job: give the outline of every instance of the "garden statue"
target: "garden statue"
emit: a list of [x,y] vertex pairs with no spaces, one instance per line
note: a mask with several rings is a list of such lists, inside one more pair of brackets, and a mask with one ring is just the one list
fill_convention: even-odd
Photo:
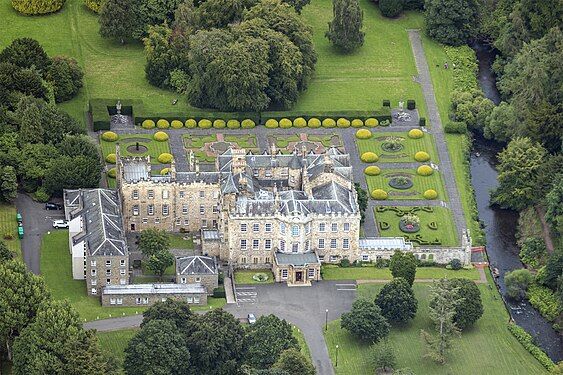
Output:
[[119,116],[121,114],[121,110],[122,106],[120,100],[118,100],[116,104],[116,111]]
[[136,147],[136,151],[139,151],[139,142],[136,142],[136,146],[134,147]]
[[402,112],[403,112],[404,108],[404,101],[399,101],[399,111]]

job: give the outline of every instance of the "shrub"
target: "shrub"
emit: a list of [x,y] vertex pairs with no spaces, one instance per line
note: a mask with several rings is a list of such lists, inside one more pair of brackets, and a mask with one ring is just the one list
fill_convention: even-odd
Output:
[[379,125],[379,121],[375,118],[369,118],[365,120],[365,126],[370,127],[375,127]]
[[321,121],[317,118],[310,118],[308,121],[308,127],[313,128],[317,128],[321,127]]
[[217,119],[213,121],[213,128],[225,128],[226,126],[226,122],[224,120],[220,119]]
[[38,15],[56,12],[61,9],[65,2],[64,0],[50,0],[46,1],[42,0],[12,0],[12,7],[19,12],[26,15]]
[[420,117],[419,120],[419,126],[424,127],[422,126],[426,126],[426,118],[424,117]]
[[433,174],[433,169],[428,165],[422,165],[417,168],[417,173],[422,176],[429,176]]
[[116,163],[116,154],[112,153],[111,153],[106,156],[105,160],[107,163],[114,164]]
[[449,264],[451,269],[454,270],[459,270],[462,268],[462,264],[460,260],[456,258],[455,258],[451,260]]
[[423,137],[424,135],[423,131],[419,129],[411,129],[408,133],[408,137],[414,139],[419,139]]
[[238,120],[234,119],[230,119],[232,120],[228,120],[226,126],[230,129],[237,129],[241,127],[241,123]]
[[383,100],[382,102],[382,106],[385,107],[390,107],[390,100]]
[[265,126],[267,128],[278,128],[279,125],[277,120],[273,119],[270,119],[266,121]]
[[557,296],[553,291],[546,287],[535,284],[531,284],[527,292],[527,297],[530,303],[549,321],[554,321],[560,314],[563,310],[562,306],[560,306]]
[[163,142],[168,140],[169,138],[168,134],[162,131],[158,131],[153,135],[153,139],[159,142]]
[[91,10],[96,13],[99,13],[102,1],[100,0],[85,0],[85,5]]
[[339,118],[337,121],[337,127],[342,128],[346,128],[350,127],[351,124],[349,120],[345,118]]
[[376,176],[380,174],[381,172],[380,168],[377,166],[369,166],[364,169],[364,173],[369,176]]
[[529,286],[533,282],[533,277],[528,269],[517,269],[510,272],[507,272],[504,277],[504,280],[506,288],[506,292],[509,297],[515,300],[519,301],[526,297],[526,292]]
[[197,123],[195,119],[189,119],[185,121],[185,127],[188,128],[192,128],[192,129],[197,127]]
[[[35,200],[41,203],[45,203],[49,201],[50,199],[50,194],[46,191],[45,187],[41,186],[33,195],[35,199]],[[14,239],[12,238],[14,237],[9,234],[8,235],[4,235],[4,239],[9,240]]]
[[206,119],[200,119],[198,123],[198,127],[204,129],[208,129],[212,127],[212,122],[210,120]]
[[286,119],[288,118],[284,118],[279,121],[279,127],[282,128],[291,128],[293,125],[291,121],[292,120]]
[[59,103],[70,99],[77,95],[80,89],[83,85],[83,74],[82,70],[75,59],[64,56],[56,56],[52,58],[52,64],[49,66],[46,77],[47,81],[52,82],[55,99],[56,103]]
[[249,119],[244,119],[241,124],[242,128],[246,129],[253,128],[254,128],[256,124],[255,123],[253,120]]
[[154,121],[150,119],[147,119],[142,122],[142,127],[145,129],[151,129],[155,127],[155,123]]
[[336,123],[334,119],[330,118],[327,118],[322,121],[322,126],[326,128],[332,128],[336,126]]
[[356,138],[361,139],[368,139],[372,137],[372,133],[370,130],[366,129],[360,129],[356,131]]
[[428,189],[423,193],[423,197],[428,200],[436,199],[438,195],[438,194],[435,190],[431,189]]
[[379,200],[383,200],[387,199],[388,195],[387,192],[381,189],[374,189],[371,193],[371,197],[374,199]]
[[362,120],[360,119],[353,119],[351,123],[351,126],[357,128],[362,127],[364,125]]
[[119,136],[115,132],[109,131],[107,131],[103,133],[101,137],[102,139],[103,140],[107,142],[114,142],[118,140]]
[[513,336],[521,343],[523,347],[537,359],[545,368],[549,370],[553,369],[555,365],[551,359],[547,356],[548,355],[533,343],[533,337],[529,334],[522,328],[514,323],[508,323],[508,329]]
[[216,298],[224,298],[226,297],[226,293],[224,288],[225,287],[221,286],[216,288],[213,290],[213,297]]
[[466,134],[467,132],[467,125],[465,122],[457,121],[448,121],[445,126],[444,129],[445,133],[454,134]]
[[414,110],[416,108],[416,104],[415,100],[407,100],[407,109],[410,110]]
[[177,120],[173,120],[171,123],[171,127],[177,129],[182,128],[184,125],[182,121]]
[[170,173],[170,168],[163,168],[162,170],[161,168],[160,174],[163,175],[168,175],[166,174]]
[[168,120],[164,119],[159,119],[156,124],[156,126],[160,129],[165,129],[170,127],[170,124]]
[[171,163],[173,159],[173,155],[169,153],[163,153],[159,155],[157,160],[160,162],[158,163],[167,164]]
[[363,162],[367,163],[371,163],[379,161],[378,160],[378,155],[373,152],[369,152],[369,151],[363,153],[360,158]]
[[403,10],[404,2],[403,0],[379,0],[379,8],[383,16],[390,18],[393,18],[399,16]]
[[298,128],[303,128],[307,126],[307,122],[303,117],[299,117],[293,120],[293,126],[297,127]]
[[349,259],[345,258],[343,258],[340,262],[340,267],[345,268],[346,268],[350,267],[350,263]]
[[416,161],[421,162],[425,162],[429,160],[430,160],[430,155],[427,153],[423,151],[419,151],[415,153],[414,158]]
[[391,121],[387,119],[386,120],[382,120],[380,123],[380,127],[381,126],[385,127],[390,125],[391,123]]
[[116,178],[116,174],[117,172],[115,167],[110,169],[109,169],[107,173],[108,177],[112,178]]

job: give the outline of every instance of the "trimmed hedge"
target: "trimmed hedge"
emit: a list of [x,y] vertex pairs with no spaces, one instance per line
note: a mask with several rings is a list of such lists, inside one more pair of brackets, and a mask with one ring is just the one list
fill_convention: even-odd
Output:
[[212,126],[212,122],[210,120],[206,119],[201,119],[198,123],[198,127],[204,129],[210,129]]
[[371,165],[373,166],[369,166],[364,169],[364,173],[369,176],[376,176],[380,174],[381,172],[380,168],[377,166]]
[[554,362],[547,356],[547,354],[534,344],[533,337],[527,333],[524,329],[514,323],[508,323],[507,327],[510,332],[522,345],[527,351],[531,354],[548,370],[552,370],[555,366]]
[[163,153],[159,155],[157,159],[160,163],[164,164],[168,164],[172,162],[173,158],[173,155],[169,153]]
[[416,108],[416,104],[415,100],[407,100],[407,109],[410,110],[414,110]]
[[459,121],[448,121],[444,127],[444,129],[445,133],[454,134],[466,134],[468,130],[467,125],[465,122]]
[[336,126],[336,121],[333,119],[331,118],[327,118],[322,121],[322,127],[328,128],[332,128]]
[[62,0],[12,0],[12,7],[19,12],[26,15],[38,15],[52,13],[57,11],[61,9],[66,1]]
[[419,139],[423,137],[424,135],[424,133],[419,129],[411,129],[408,133],[408,137],[414,139]]
[[351,126],[351,122],[348,119],[344,118],[339,118],[337,121],[337,127],[342,128],[347,128]]
[[380,200],[386,200],[388,197],[388,193],[385,191],[381,189],[375,189],[371,192],[371,196],[373,199]]
[[390,107],[391,103],[390,105],[390,100],[383,100],[382,102],[382,106],[385,107]]
[[116,178],[116,176],[117,172],[115,167],[110,169],[109,169],[107,173],[107,176],[111,178]]
[[241,123],[241,127],[245,129],[253,128],[257,125],[256,124],[253,120],[249,119],[244,119]]
[[171,127],[177,129],[179,129],[183,127],[184,125],[182,121],[177,120],[173,120],[171,123]]
[[426,126],[426,118],[424,117],[420,117],[419,120],[419,126],[423,127]]
[[307,123],[308,127],[313,128],[317,128],[321,127],[322,123],[321,122],[318,118],[310,118]]
[[425,162],[430,160],[430,155],[427,153],[423,151],[419,151],[415,153],[414,158],[416,161],[421,162]]
[[353,119],[351,123],[351,126],[357,128],[362,127],[364,124],[362,120],[355,118],[357,119]]
[[265,126],[267,128],[278,128],[279,126],[279,124],[277,120],[274,119],[270,119],[266,121]]
[[159,119],[156,124],[156,126],[160,129],[165,129],[170,127],[170,124],[168,120],[164,119]]
[[428,165],[422,165],[417,168],[417,174],[421,175],[422,176],[429,176],[433,174],[433,169]]
[[163,142],[168,140],[169,138],[168,134],[162,131],[158,131],[153,135],[153,139],[159,142]]
[[438,194],[435,190],[431,189],[428,189],[423,193],[423,197],[428,200],[436,199],[438,195]]
[[375,118],[367,118],[365,122],[365,126],[370,127],[377,127],[379,125],[379,121]]
[[292,121],[286,118],[284,118],[279,121],[279,127],[284,129],[291,128],[293,125]]
[[214,120],[212,125],[213,127],[214,128],[221,129],[226,127],[226,122],[224,120],[220,119],[215,119],[217,120]]
[[357,139],[368,139],[372,137],[372,133],[370,130],[366,129],[359,129],[356,133],[355,135]]
[[377,162],[379,158],[378,159],[378,155],[373,152],[369,152],[369,151],[363,153],[360,158],[362,162],[369,163]]
[[226,126],[230,129],[237,129],[241,127],[241,123],[238,120],[232,119],[228,121]]
[[[102,99],[98,98],[96,99],[90,99],[88,103],[88,110],[92,116],[93,128],[94,131],[103,130],[110,130],[110,115],[115,115],[117,112],[116,105],[118,100],[117,98],[107,99]],[[133,107],[136,114],[143,112],[143,104],[142,100],[121,99],[120,101],[122,105],[121,112],[124,115],[134,117],[136,125],[140,123],[146,118],[138,118],[134,116]]]
[[197,121],[194,119],[187,119],[185,122],[185,127],[188,128],[192,128],[192,129],[197,127]]
[[297,127],[298,128],[303,128],[307,126],[307,122],[303,117],[299,117],[293,120],[293,126]]
[[111,153],[107,155],[105,159],[106,162],[112,164],[116,164],[116,154],[112,153]]
[[155,127],[156,126],[154,121],[149,119],[142,121],[142,128],[147,129],[151,129]]
[[105,131],[101,136],[102,140],[106,141],[107,142],[114,142],[118,140],[119,138],[118,134],[114,133],[116,132],[109,131]]

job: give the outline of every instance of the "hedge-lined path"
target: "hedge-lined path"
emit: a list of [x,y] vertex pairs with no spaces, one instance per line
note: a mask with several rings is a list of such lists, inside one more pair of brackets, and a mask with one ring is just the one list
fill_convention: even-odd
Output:
[[416,65],[419,74],[418,81],[421,85],[426,104],[429,121],[432,125],[429,131],[434,137],[441,165],[441,171],[443,175],[445,187],[450,201],[450,208],[452,212],[455,226],[457,230],[456,237],[459,241],[463,229],[467,227],[464,214],[452,167],[452,164],[448,150],[438,109],[428,65],[419,31],[410,29],[408,34]]

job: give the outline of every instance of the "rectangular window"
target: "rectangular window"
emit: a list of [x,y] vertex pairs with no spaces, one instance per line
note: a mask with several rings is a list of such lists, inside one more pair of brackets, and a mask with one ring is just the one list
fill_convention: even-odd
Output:
[[284,252],[285,250],[285,242],[284,240],[280,240],[280,251]]
[[148,218],[143,218],[142,221],[143,224],[147,224],[148,222]]
[[325,232],[326,228],[326,224],[324,223],[319,223],[319,232]]
[[247,225],[246,223],[242,223],[241,225],[240,223],[240,232],[247,232]]
[[198,296],[194,296],[194,304],[199,304],[200,302],[200,297]]
[[121,259],[120,262],[120,266],[124,267],[125,265],[125,259]]
[[256,264],[260,263],[259,262],[259,258],[258,257],[254,257],[253,259],[253,263]]
[[96,279],[91,279],[91,285],[94,286],[98,283],[97,282]]
[[293,253],[297,253],[299,250],[299,243],[293,243],[292,246],[292,251]]
[[162,215],[164,216],[168,216],[169,214],[169,206],[168,204],[164,204],[162,207]]
[[330,240],[330,248],[332,249],[336,249],[337,245],[337,239],[334,238]]
[[117,298],[117,305],[122,305],[123,303],[123,299],[121,298]]
[[175,223],[176,225],[180,225],[181,223],[181,218],[176,218]]
[[271,239],[266,239],[265,242],[265,249],[267,250],[271,250],[272,243]]
[[179,198],[184,198],[185,196],[185,191],[179,191]]
[[183,215],[187,215],[188,213],[188,206],[187,204],[183,204],[182,207],[182,213]]
[[199,191],[199,196],[200,198],[204,198],[205,196],[205,191]]
[[149,299],[148,297],[144,297],[142,302],[144,303],[142,304],[146,304],[145,305],[149,303]]
[[343,228],[344,232],[349,232],[350,230],[350,223],[347,222],[343,224]]
[[91,260],[91,267],[96,267],[96,260]]
[[333,232],[337,232],[338,230],[338,224],[336,223],[332,223],[331,226],[331,231]]
[[147,207],[147,214],[150,216],[154,215],[154,206],[153,204],[149,204]]
[[259,232],[260,228],[260,227],[259,223],[254,223],[253,226],[253,232]]
[[343,249],[349,249],[350,247],[350,243],[348,238],[346,238],[342,240],[342,243]]
[[219,208],[218,205],[214,205],[212,208],[212,212],[216,214],[217,213],[219,212]]
[[97,289],[96,288],[92,288],[91,290],[91,294],[96,295],[97,293]]
[[200,205],[199,211],[201,212],[199,213],[203,215],[205,212],[205,207],[204,205]]
[[134,205],[132,208],[132,213],[134,216],[138,216],[139,214],[139,205]]
[[202,226],[203,228],[207,228],[207,221],[208,220],[204,219],[202,221]]
[[369,261],[369,255],[362,255],[362,261],[366,262]]
[[318,258],[319,256],[319,261],[322,261],[320,262],[324,261],[325,256],[323,255],[319,255]]
[[291,232],[292,236],[298,236],[299,234],[299,226],[297,225],[292,225]]
[[163,190],[162,193],[162,198],[164,199],[168,199],[169,197],[169,191],[167,190]]
[[285,234],[286,230],[286,226],[285,223],[280,223],[280,232],[283,234]]
[[242,239],[241,238],[240,243],[241,250],[246,250],[247,248],[247,241],[246,239]]
[[189,221],[186,217],[184,220],[184,225],[188,225],[189,223]]
[[183,277],[181,279],[181,284],[185,284],[186,283],[186,279],[187,278]]
[[132,194],[132,198],[135,199],[139,199],[139,191],[137,190],[133,190]]
[[310,234],[311,230],[311,225],[312,224],[308,223],[306,225],[306,234]]
[[200,283],[201,281],[201,277],[195,277],[195,281],[196,283]]
[[323,239],[319,239],[318,242],[318,248],[320,249],[324,249],[325,247],[325,240]]
[[111,266],[111,260],[106,260],[106,265],[107,267]]
[[305,250],[303,251],[308,252],[310,248],[310,243],[308,239],[305,243]]
[[160,222],[160,218],[156,217],[158,218],[155,218],[154,222],[156,223],[154,224],[159,224]]
[[253,243],[252,245],[253,249],[258,249],[259,247],[259,239],[253,239]]
[[115,305],[116,303],[116,299],[114,298],[110,298],[110,305]]
[[268,233],[272,231],[272,224],[270,223],[266,223],[265,226],[265,232],[269,232]]
[[91,274],[92,276],[96,276],[96,269],[91,269]]
[[154,190],[148,190],[147,195],[149,200],[150,199],[154,199]]
[[245,264],[247,262],[246,257],[241,257],[241,262],[239,263]]
[[188,304],[192,304],[193,302],[193,297],[189,296],[188,298],[187,296],[187,302]]
[[213,194],[213,199],[218,199],[219,197],[219,193],[218,191],[214,191]]
[[311,268],[309,268],[308,271],[308,277],[310,278],[314,278],[315,276],[315,269]]
[[126,270],[125,269],[121,269],[120,271],[120,275],[122,275],[122,276],[126,274]]
[[125,285],[127,284],[127,280],[122,278],[121,280],[120,278],[120,285]]
[[110,285],[111,283],[111,279],[107,278],[109,279],[106,279],[106,285]]
[[288,270],[286,269],[282,269],[281,272],[282,279],[287,279],[288,277]]
[[338,258],[336,255],[331,255],[330,257],[330,261],[332,262],[336,262]]
[[106,269],[106,276],[111,276],[111,269]]

